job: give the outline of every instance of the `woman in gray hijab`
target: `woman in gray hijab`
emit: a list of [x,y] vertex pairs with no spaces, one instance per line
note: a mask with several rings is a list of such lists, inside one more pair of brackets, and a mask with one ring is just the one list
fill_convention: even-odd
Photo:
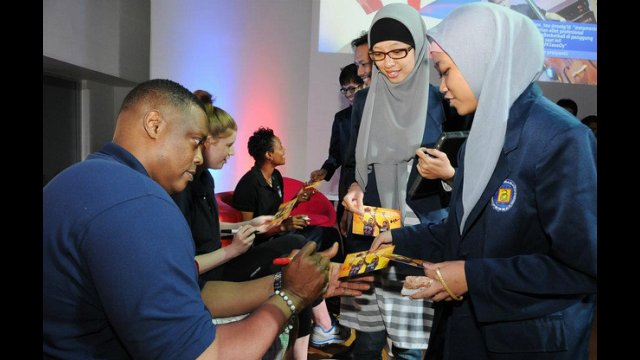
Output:
[[377,238],[372,245],[373,250],[383,243],[394,242],[396,253],[433,261],[424,267],[428,285],[411,298],[434,300],[435,314],[427,359],[587,359],[589,335],[595,302],[597,270],[597,186],[596,143],[593,134],[574,117],[545,97],[535,83],[544,64],[543,39],[535,24],[528,18],[507,8],[487,3],[474,3],[459,7],[429,32],[434,66],[441,76],[440,90],[459,114],[476,113],[469,137],[461,152],[461,163],[456,173],[450,207],[450,216],[445,224],[428,227],[420,225],[391,231]]
[[[363,204],[401,210],[404,218],[408,204],[423,222],[441,222],[447,215],[438,193],[417,199],[407,195],[407,186],[418,174],[415,159],[417,149],[434,144],[441,133],[444,114],[442,97],[434,86],[429,85],[429,72],[427,54],[426,26],[420,14],[409,5],[396,3],[385,6],[375,15],[369,32],[370,58],[375,63],[370,87],[356,93],[351,117],[352,125],[352,142],[345,161],[346,168],[351,166],[354,171],[350,188],[345,198],[345,209],[354,212],[363,213]],[[379,281],[372,294],[363,295],[356,300],[346,299],[341,302],[340,323],[356,329],[356,339],[351,348],[355,359],[378,359],[388,336],[392,341],[394,358],[399,359],[421,359],[428,340],[433,312],[431,301],[413,301],[400,295],[401,282],[411,269],[393,266],[375,273]],[[346,253],[366,250],[370,247],[372,238],[350,234],[345,243]],[[444,153],[439,154],[449,173],[440,177],[452,178],[454,171]]]

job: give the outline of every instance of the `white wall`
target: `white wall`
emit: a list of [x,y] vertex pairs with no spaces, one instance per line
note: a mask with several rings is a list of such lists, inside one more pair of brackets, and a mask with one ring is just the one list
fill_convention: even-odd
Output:
[[51,58],[89,70],[135,82],[140,82],[148,79],[149,47],[149,1],[131,1],[119,0],[107,1],[85,0],[44,0],[43,5],[43,56]]
[[216,96],[215,104],[229,112],[239,124],[239,131],[235,149],[236,153],[222,170],[214,172],[217,191],[232,190],[239,179],[253,164],[246,148],[248,137],[260,126],[272,127],[287,149],[287,165],[279,169],[287,176],[302,179],[308,177],[306,143],[317,139],[307,137],[311,26],[312,2],[295,0],[194,0],[188,1],[156,0],[151,3],[151,55],[150,70],[152,78],[163,77],[174,79],[191,90],[204,89]]
[[[308,122],[306,132],[308,138],[313,140],[308,142],[305,151],[307,158],[305,165],[305,171],[302,178],[307,179],[311,171],[319,169],[328,155],[332,125],[335,113],[349,105],[343,95],[339,92],[340,84],[338,79],[341,68],[354,61],[352,54],[318,52],[318,28],[320,8],[318,0],[314,0],[310,45],[310,76],[308,94],[309,103],[308,114]],[[337,193],[339,174],[338,170],[329,184],[323,184],[320,190],[326,193]]]
[[[215,104],[229,112],[240,125],[236,145],[236,154],[221,171],[214,171],[217,191],[232,190],[239,179],[253,163],[245,148],[248,138],[258,126],[270,126],[282,138],[287,151],[287,165],[280,169],[287,176],[306,180],[310,172],[318,168],[327,157],[333,115],[348,105],[339,91],[338,75],[341,67],[353,62],[353,54],[318,53],[317,46],[319,0],[210,0],[194,0],[183,2],[168,0],[156,0],[151,3],[151,78],[166,77],[176,80],[191,90],[204,89],[216,96]],[[337,190],[337,175],[332,182],[333,188]]]
[[[81,134],[78,159],[84,159],[88,153],[93,152],[112,139],[117,114],[124,95],[137,83],[149,79],[149,34],[150,30],[149,11],[149,0],[128,1],[124,0],[103,1],[99,0],[44,0],[43,5],[43,74],[76,82],[78,86],[80,102],[78,130]],[[65,124],[68,119],[53,117],[46,120],[57,124]]]
[[119,31],[117,17],[119,8],[112,3],[103,1],[82,1],[72,0],[48,1],[44,0],[43,5],[43,55],[85,68],[116,76],[118,72],[118,62]]

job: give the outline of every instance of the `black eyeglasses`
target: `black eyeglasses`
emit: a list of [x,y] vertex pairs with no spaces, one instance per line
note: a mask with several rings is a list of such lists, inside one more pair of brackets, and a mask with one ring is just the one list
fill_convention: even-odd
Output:
[[347,87],[342,87],[338,90],[343,94],[347,94],[347,93],[351,94],[356,92],[359,88],[360,87],[354,86],[349,86]]
[[398,49],[392,50],[388,52],[370,51],[368,52],[370,60],[376,61],[380,61],[384,60],[387,55],[392,59],[396,60],[401,59],[406,57],[412,48],[410,45],[408,48],[402,49]]

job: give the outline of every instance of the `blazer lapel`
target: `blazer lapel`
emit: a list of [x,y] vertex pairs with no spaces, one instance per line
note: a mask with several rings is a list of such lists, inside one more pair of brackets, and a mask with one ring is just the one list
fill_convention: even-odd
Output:
[[472,225],[477,219],[486,205],[486,204],[495,193],[504,180],[506,179],[510,171],[505,153],[501,151],[500,157],[491,178],[488,183],[483,193],[470,213],[467,219],[463,230],[462,237],[464,237]]
[[[532,105],[541,95],[541,89],[533,82],[514,103],[511,108],[509,114],[509,122],[505,136],[505,143],[493,174],[486,187],[484,192],[472,210],[468,217],[463,230],[461,238],[465,236],[469,229],[475,222],[490,199],[495,193],[499,187],[511,172],[507,159],[508,154],[518,148],[522,131],[528,118],[525,114],[529,112]],[[462,192],[459,190],[458,194],[456,216],[458,223],[458,230],[462,215]],[[461,188],[462,186],[462,180],[455,184]],[[465,175],[461,172],[462,177]],[[458,177],[456,172],[456,178]]]

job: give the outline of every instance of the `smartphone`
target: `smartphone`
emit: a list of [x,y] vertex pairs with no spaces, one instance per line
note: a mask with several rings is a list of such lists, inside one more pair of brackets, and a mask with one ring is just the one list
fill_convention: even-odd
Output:
[[457,168],[457,154],[459,149],[468,136],[470,131],[452,131],[450,132],[444,132],[441,134],[432,148],[433,148],[446,153],[452,166]]
[[[451,165],[457,169],[458,151],[468,136],[470,131],[452,131],[450,132],[444,132],[440,135],[435,144],[431,147],[446,153]],[[441,179],[425,179],[418,175],[417,175],[408,190],[408,195],[413,199],[431,195],[437,193],[442,190]]]

